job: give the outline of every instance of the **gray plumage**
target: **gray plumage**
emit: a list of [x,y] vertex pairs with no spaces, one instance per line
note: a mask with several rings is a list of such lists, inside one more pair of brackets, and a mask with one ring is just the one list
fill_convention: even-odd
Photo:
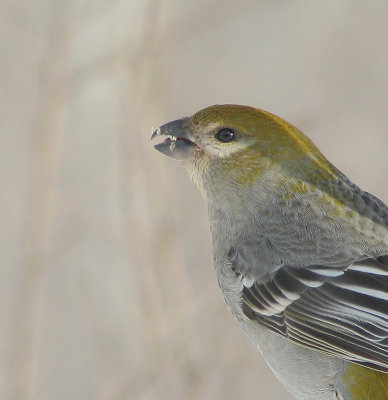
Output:
[[[349,362],[388,373],[388,206],[372,195],[363,191],[327,161],[310,141],[295,128],[279,118],[263,111],[239,106],[215,106],[201,111],[193,117],[174,122],[174,128],[179,127],[176,139],[185,167],[202,192],[208,207],[213,243],[214,264],[219,284],[227,305],[282,382],[297,399],[325,400],[330,399],[354,400],[342,378]],[[174,148],[170,139],[156,147],[165,154],[172,155]],[[155,135],[171,134],[174,130],[167,123]],[[235,135],[231,140],[226,129]],[[223,138],[216,135],[223,129]],[[228,143],[221,143],[224,137],[228,138]]]

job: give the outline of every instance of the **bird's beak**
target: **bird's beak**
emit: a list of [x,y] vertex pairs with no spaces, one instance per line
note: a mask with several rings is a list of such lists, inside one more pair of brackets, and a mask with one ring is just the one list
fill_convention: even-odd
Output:
[[193,147],[197,146],[194,142],[190,140],[188,124],[188,118],[182,118],[165,124],[161,126],[152,133],[151,140],[158,136],[166,136],[166,139],[162,142],[155,145],[155,149],[168,156],[178,160],[182,160],[188,157]]

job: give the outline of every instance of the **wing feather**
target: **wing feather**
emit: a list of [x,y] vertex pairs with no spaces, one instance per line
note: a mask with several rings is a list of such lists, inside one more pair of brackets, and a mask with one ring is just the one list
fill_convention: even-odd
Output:
[[363,365],[382,371],[388,372],[388,254],[375,259],[369,259],[352,264],[333,267],[322,265],[313,265],[306,268],[283,265],[270,277],[261,282],[257,280],[249,287],[243,286],[241,298],[243,311],[249,319],[257,321],[273,331],[284,336],[297,343]]

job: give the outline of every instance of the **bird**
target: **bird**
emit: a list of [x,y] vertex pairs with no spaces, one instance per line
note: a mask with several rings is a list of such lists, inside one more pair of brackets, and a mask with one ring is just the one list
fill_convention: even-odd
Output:
[[207,206],[213,249],[214,268],[225,303],[282,384],[297,400],[388,400],[388,207],[372,194],[362,190],[333,165],[320,151],[314,143],[297,128],[278,116],[258,108],[229,104],[208,106],[191,116],[165,123],[153,132],[152,139],[162,139],[154,147],[163,154],[181,161],[188,174],[200,190]]

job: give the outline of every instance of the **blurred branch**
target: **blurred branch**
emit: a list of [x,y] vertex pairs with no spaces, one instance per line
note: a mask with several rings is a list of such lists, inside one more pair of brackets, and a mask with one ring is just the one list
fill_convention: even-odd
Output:
[[71,76],[72,84],[68,87],[76,91],[95,76],[107,71],[115,68],[119,63],[126,63],[131,68],[139,71],[139,64],[147,67],[146,63],[157,64],[157,60],[173,45],[175,41],[183,41],[187,38],[195,36],[196,32],[202,31],[210,26],[216,26],[218,21],[222,19],[223,23],[228,23],[229,21],[242,16],[252,11],[252,9],[257,8],[257,1],[251,0],[241,3],[238,8],[234,5],[225,4],[225,7],[220,7],[218,0],[214,0],[203,7],[196,7],[193,14],[172,20],[169,24],[155,23],[161,17],[161,8],[167,6],[169,2],[163,1],[147,1],[147,10],[144,15],[143,30],[138,36],[137,41],[132,37],[128,38],[128,41],[92,62],[74,71]]
[[51,233],[53,216],[55,209],[55,195],[54,182],[57,169],[61,118],[66,83],[66,64],[68,33],[68,27],[66,21],[66,8],[69,4],[65,2],[52,5],[50,41],[45,58],[42,64],[40,85],[38,91],[39,99],[38,114],[32,140],[31,169],[27,172],[30,177],[30,186],[26,198],[24,260],[14,294],[13,305],[13,319],[11,323],[12,341],[10,347],[10,363],[8,371],[9,398],[17,400],[31,398],[36,380],[36,374],[37,364],[35,339],[39,312],[39,302],[43,273],[47,265],[47,259],[50,248]]

